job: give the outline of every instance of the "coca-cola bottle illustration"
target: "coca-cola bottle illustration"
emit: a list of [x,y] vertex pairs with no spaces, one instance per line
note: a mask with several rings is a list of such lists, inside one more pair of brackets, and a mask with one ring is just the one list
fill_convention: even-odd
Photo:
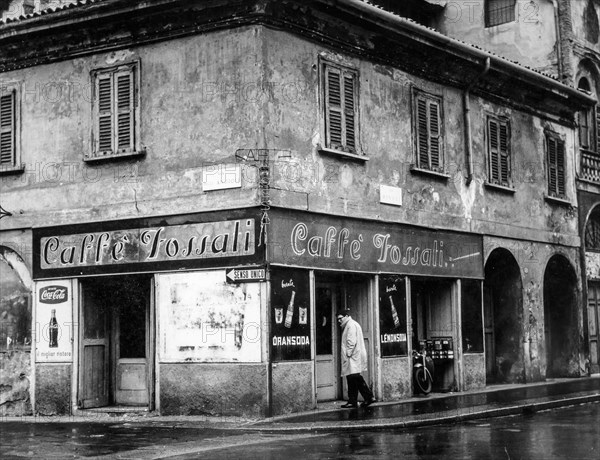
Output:
[[52,308],[51,313],[51,318],[49,324],[49,348],[58,348],[58,330],[59,326],[56,317],[56,310]]
[[390,295],[389,297],[390,301],[391,309],[394,325],[394,327],[398,328],[400,323],[399,318],[397,312],[397,311],[394,305],[392,296]]
[[294,310],[294,303],[296,291],[292,291],[292,293],[290,301],[287,309],[285,321],[284,326],[287,328],[291,328]]

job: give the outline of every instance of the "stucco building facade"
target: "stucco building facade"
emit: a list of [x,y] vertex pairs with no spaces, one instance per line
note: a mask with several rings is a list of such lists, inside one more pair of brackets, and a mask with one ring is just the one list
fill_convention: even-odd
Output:
[[[98,407],[131,406],[172,414],[216,414],[273,415],[317,407],[319,402],[344,398],[345,385],[339,374],[339,333],[334,320],[337,309],[348,305],[363,327],[369,358],[368,380],[380,400],[393,400],[413,395],[411,352],[424,343],[436,357],[435,391],[462,391],[502,382],[532,382],[554,377],[586,375],[588,333],[584,308],[580,219],[578,112],[594,108],[595,98],[544,74],[444,35],[395,12],[358,1],[187,1],[147,2],[108,0],[83,2],[0,24],[3,147],[0,243],[4,265],[18,274],[21,310],[30,312],[30,340],[5,328],[2,358],[5,402],[30,393],[30,400],[5,406],[5,413],[74,413]],[[429,14],[417,18],[425,23],[444,11],[429,1]]]

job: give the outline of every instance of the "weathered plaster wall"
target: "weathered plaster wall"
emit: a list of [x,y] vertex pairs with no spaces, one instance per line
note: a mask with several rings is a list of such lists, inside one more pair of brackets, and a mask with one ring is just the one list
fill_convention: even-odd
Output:
[[494,53],[528,66],[556,75],[557,71],[555,45],[556,41],[554,11],[552,2],[548,0],[517,0],[515,15],[515,21],[491,27],[485,27],[484,10],[484,2],[448,2],[445,10],[437,27],[440,32],[466,42],[478,45]]
[[272,365],[272,415],[277,415],[284,414],[306,410],[313,408],[312,386],[313,361],[308,362],[279,362]]
[[485,388],[486,382],[485,355],[481,353],[465,353],[463,356],[464,380],[464,391],[475,390]]
[[6,353],[0,353],[0,416],[18,416],[29,415],[32,413],[30,392],[31,376],[31,355],[29,352],[17,351],[11,351]]
[[600,53],[600,3],[596,0],[581,0],[575,1],[571,0],[570,4],[572,9],[571,16],[572,16],[573,32],[575,38],[584,42],[586,46],[591,48]]
[[[473,149],[474,179],[470,186],[466,186],[462,92],[425,81],[392,68],[337,54],[283,32],[265,30],[266,78],[281,85],[294,83],[293,98],[274,95],[268,99],[265,139],[269,148],[290,150],[291,158],[274,165],[272,196],[274,205],[344,215],[410,223],[436,228],[443,228],[574,245],[579,244],[576,213],[573,208],[547,203],[544,198],[547,193],[544,128],[554,131],[564,137],[568,152],[567,195],[575,204],[573,144],[574,140],[570,129],[523,112],[474,98],[471,105]],[[319,153],[317,146],[323,142],[322,116],[319,106],[318,63],[319,54],[357,68],[360,73],[360,146],[369,161],[361,162]],[[444,96],[445,165],[450,178],[446,180],[414,173],[409,170],[415,159],[412,137],[412,86]],[[486,187],[487,165],[484,127],[487,113],[508,116],[511,120],[512,176],[515,193],[507,193]],[[402,207],[379,204],[379,184],[402,187]]]
[[37,364],[36,367],[35,399],[36,403],[35,412],[41,415],[61,415],[70,414],[71,408],[71,388],[72,364],[53,364],[49,365]]
[[585,255],[586,275],[587,279],[597,280],[600,279],[600,253],[594,252],[586,252]]
[[264,417],[267,406],[267,371],[265,365],[233,364],[163,364],[159,364],[160,412],[164,415],[241,415],[251,417]]
[[382,400],[387,401],[409,397],[412,395],[412,383],[411,362],[408,357],[403,357],[399,358],[387,358],[379,360],[381,369],[382,383]]
[[[202,169],[214,163],[224,164],[235,163],[236,149],[260,146],[261,105],[257,102],[261,96],[260,47],[260,27],[247,27],[180,39],[137,48],[132,48],[36,67],[34,71],[7,72],[0,75],[0,86],[20,88],[22,133],[21,138],[21,159],[25,166],[24,174],[2,179],[2,206],[13,213],[12,217],[1,220],[4,229],[177,213],[249,206],[257,203],[255,191],[256,179],[255,170],[249,166],[242,176],[242,189],[202,192]],[[92,114],[90,70],[133,61],[139,59],[141,71],[141,143],[147,152],[145,158],[84,164],[83,157],[91,151]],[[218,173],[231,174],[230,170],[223,169]]]

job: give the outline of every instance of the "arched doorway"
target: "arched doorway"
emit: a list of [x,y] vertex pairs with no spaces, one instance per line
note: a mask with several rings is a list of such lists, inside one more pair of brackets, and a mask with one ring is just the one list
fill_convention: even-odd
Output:
[[548,262],[544,276],[544,328],[546,359],[546,377],[566,377],[579,375],[579,334],[577,330],[577,280],[575,272],[568,260],[563,255],[555,255]]
[[497,248],[489,256],[485,266],[484,299],[485,356],[486,362],[486,383],[520,382],[524,380],[524,371],[521,345],[521,335],[523,291],[519,267],[513,255],[507,249]]

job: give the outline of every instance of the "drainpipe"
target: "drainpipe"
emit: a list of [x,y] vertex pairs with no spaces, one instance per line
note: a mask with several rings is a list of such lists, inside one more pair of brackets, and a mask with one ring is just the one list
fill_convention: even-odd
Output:
[[563,82],[563,73],[562,50],[562,44],[560,28],[559,17],[559,6],[557,0],[552,0],[554,10],[555,32],[556,37],[557,57],[557,65],[558,77],[559,81]]
[[473,179],[472,141],[470,115],[470,92],[476,83],[486,75],[490,68],[490,57],[487,57],[485,61],[485,66],[483,71],[477,78],[473,80],[463,93],[463,97],[465,134],[465,152],[467,164],[467,172],[466,185],[469,186]]

